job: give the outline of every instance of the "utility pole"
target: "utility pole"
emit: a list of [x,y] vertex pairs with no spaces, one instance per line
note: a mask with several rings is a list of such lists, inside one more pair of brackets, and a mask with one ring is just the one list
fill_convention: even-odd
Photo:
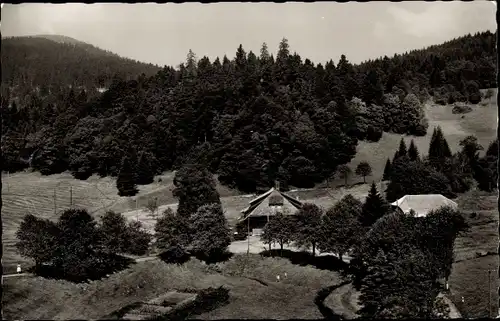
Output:
[[57,214],[57,210],[56,199],[56,188],[54,188],[54,192],[53,196],[54,200],[54,216],[58,215]]
[[488,272],[488,276],[489,290],[488,294],[489,300],[488,310],[489,314],[488,317],[491,318],[491,271],[489,268]]
[[247,259],[249,255],[250,239],[250,229],[249,218],[249,214],[247,217]]

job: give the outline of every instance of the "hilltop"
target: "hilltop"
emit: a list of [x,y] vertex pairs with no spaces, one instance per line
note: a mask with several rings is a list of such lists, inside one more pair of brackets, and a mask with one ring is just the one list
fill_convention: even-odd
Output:
[[120,56],[109,51],[104,50],[87,43],[63,35],[38,35],[36,36],[12,37],[2,39],[1,49],[2,53],[2,95],[10,98],[23,97],[27,94],[31,94],[36,87],[43,97],[50,92],[59,92],[71,86],[85,89],[92,92],[99,88],[109,88],[115,76],[121,79],[134,79],[143,74],[150,76],[156,73],[160,68],[154,65],[140,62]]

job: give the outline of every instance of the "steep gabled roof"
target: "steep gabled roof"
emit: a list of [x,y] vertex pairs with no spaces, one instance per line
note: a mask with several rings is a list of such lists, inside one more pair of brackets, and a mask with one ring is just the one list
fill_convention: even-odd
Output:
[[415,211],[415,212],[418,217],[425,216],[432,210],[436,210],[443,206],[449,206],[455,209],[458,209],[458,204],[451,200],[440,194],[423,194],[421,195],[407,195],[390,204],[393,206],[399,207],[404,213],[408,214],[411,210]]
[[301,202],[293,198],[278,190],[277,191],[273,186],[270,190],[250,201],[248,207],[241,211],[243,215],[240,220],[244,220],[250,216],[263,216],[268,214],[273,215],[269,206],[269,199],[273,198],[277,199],[282,198],[283,202],[282,209],[289,214],[293,214],[296,210],[301,208],[302,204]]

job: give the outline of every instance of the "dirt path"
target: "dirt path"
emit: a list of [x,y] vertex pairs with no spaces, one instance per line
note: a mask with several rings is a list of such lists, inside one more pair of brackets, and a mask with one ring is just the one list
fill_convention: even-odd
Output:
[[350,283],[347,283],[333,290],[328,296],[325,300],[325,305],[332,309],[336,314],[340,315],[345,319],[354,319],[358,317],[357,312],[359,310],[359,306],[357,303],[358,295],[355,291]]

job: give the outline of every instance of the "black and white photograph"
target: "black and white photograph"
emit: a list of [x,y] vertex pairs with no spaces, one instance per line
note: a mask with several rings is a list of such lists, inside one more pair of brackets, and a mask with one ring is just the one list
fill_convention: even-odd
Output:
[[495,1],[330,2],[98,3],[1,3],[1,128],[2,320],[115,320],[334,319],[456,319],[499,318],[499,269],[497,27]]

